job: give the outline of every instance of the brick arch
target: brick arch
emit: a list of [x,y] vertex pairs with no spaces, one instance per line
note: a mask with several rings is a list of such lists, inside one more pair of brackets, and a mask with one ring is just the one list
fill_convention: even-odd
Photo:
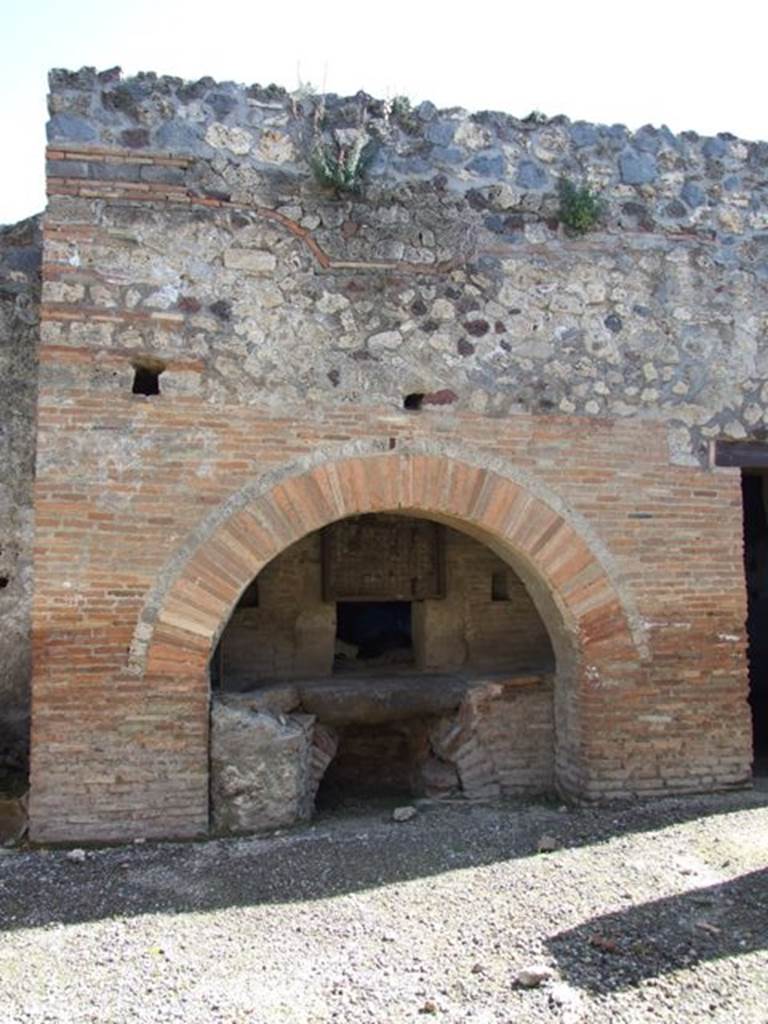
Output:
[[616,586],[580,532],[560,513],[523,486],[493,471],[444,457],[425,454],[392,455],[360,456],[323,464],[284,480],[231,515],[189,558],[158,610],[146,660],[146,672],[151,675],[205,668],[212,647],[246,586],[267,563],[303,536],[341,518],[366,513],[394,511],[432,517],[473,533],[530,577],[532,573],[542,581],[584,654],[609,639],[614,645],[620,637],[629,650],[635,646]]
[[562,790],[589,796],[595,760],[589,749],[592,731],[587,720],[606,714],[618,688],[628,689],[640,671],[641,658],[616,586],[584,536],[567,517],[527,487],[495,471],[441,455],[410,452],[355,456],[321,464],[286,478],[231,513],[194,549],[160,603],[151,629],[144,667],[145,690],[159,699],[163,693],[186,697],[188,708],[199,714],[200,758],[207,758],[208,660],[216,642],[243,590],[266,564],[301,537],[339,519],[357,514],[395,511],[437,519],[477,536],[510,563],[526,582],[550,632],[557,655],[561,695],[556,699],[558,776]]

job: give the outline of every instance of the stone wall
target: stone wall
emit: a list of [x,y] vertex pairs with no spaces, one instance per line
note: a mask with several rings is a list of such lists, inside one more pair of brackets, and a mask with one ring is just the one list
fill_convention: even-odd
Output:
[[332,669],[336,628],[335,606],[322,601],[320,535],[313,534],[290,547],[258,575],[258,607],[238,607],[221,637],[219,670],[223,689],[247,689],[262,680],[302,678],[328,675]]
[[[175,364],[164,380],[168,390],[219,403],[267,402],[275,412],[321,401],[401,406],[404,395],[417,392],[495,417],[516,411],[665,419],[677,461],[703,460],[710,437],[764,437],[768,255],[768,143],[747,143],[725,133],[712,139],[647,127],[637,131],[566,120],[521,121],[505,114],[438,111],[428,102],[411,111],[366,97],[294,97],[279,89],[141,75],[123,82],[118,73],[86,70],[51,75],[51,221],[99,227],[90,256],[104,269],[99,283],[47,285],[50,304],[79,301],[98,313],[121,307],[133,316],[91,326],[92,340],[129,359],[147,348]],[[341,196],[318,186],[309,165],[318,145],[335,155],[358,138],[370,139],[375,155],[360,195]],[[583,238],[569,238],[557,221],[559,178],[590,184],[603,196],[605,214],[599,230]],[[50,323],[50,340],[72,345],[68,323]],[[77,238],[63,236],[60,251],[77,258]],[[163,214],[130,200],[154,198],[165,203]],[[151,342],[140,329],[148,321],[153,327]]]
[[[550,667],[554,659],[545,627],[519,577],[491,550],[457,530],[445,530],[446,598],[418,601],[412,604],[413,642],[416,668],[432,671],[451,671],[471,669],[510,671],[521,668]],[[333,669],[336,611],[334,603],[322,601],[321,534],[316,532],[290,547],[258,575],[258,607],[238,607],[221,637],[220,670],[223,688],[249,688],[260,681],[330,675]],[[387,563],[387,552],[367,551],[371,571]],[[492,586],[494,574],[504,579],[504,599],[493,600]]]
[[[599,798],[744,784],[750,764],[739,472],[710,466],[706,448],[710,437],[762,437],[766,400],[766,145],[555,120],[528,124],[502,115],[387,107],[368,98],[298,98],[261,88],[86,71],[53,73],[40,358],[31,821],[35,839],[199,834],[208,828],[209,660],[221,630],[248,581],[290,545],[343,516],[397,511],[436,519],[485,543],[521,577],[547,628],[557,659],[554,693],[555,776],[563,793]],[[338,155],[353,147],[362,130],[378,144],[363,191],[339,195],[315,182],[307,159],[319,142]],[[607,209],[599,231],[574,239],[556,221],[560,174],[601,189]],[[161,370],[155,395],[145,375]]]
[[[443,671],[470,669],[511,671],[531,667],[549,667],[554,659],[545,626],[521,580],[501,559],[481,543],[456,530],[446,530],[446,596],[444,600],[425,601],[414,606],[414,625],[417,636],[415,641],[424,669]],[[502,578],[505,597],[493,600],[493,574]]]
[[40,285],[41,239],[39,216],[10,227],[0,227],[0,524],[0,707],[0,777],[4,769],[17,769],[25,766],[28,741],[28,708],[30,665],[30,619],[32,592],[32,493],[35,447],[35,421],[38,313]]

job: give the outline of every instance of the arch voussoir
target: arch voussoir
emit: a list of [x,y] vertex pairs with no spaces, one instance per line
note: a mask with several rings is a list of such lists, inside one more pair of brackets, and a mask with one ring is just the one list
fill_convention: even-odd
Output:
[[301,537],[338,519],[357,514],[402,510],[466,523],[525,560],[544,582],[586,643],[603,636],[607,629],[629,633],[625,614],[609,577],[581,535],[562,514],[524,486],[489,469],[456,459],[429,454],[393,452],[324,463],[282,481],[231,514],[191,556],[159,608],[148,658],[159,642],[165,652],[159,662],[167,663],[174,645],[206,656],[243,589],[268,561]]

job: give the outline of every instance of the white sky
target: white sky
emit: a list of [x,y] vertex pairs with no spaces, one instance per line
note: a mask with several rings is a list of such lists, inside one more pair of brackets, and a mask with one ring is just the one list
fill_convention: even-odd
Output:
[[172,0],[6,0],[2,23],[3,60],[0,69],[0,126],[5,158],[0,164],[0,223],[9,223],[42,209],[46,77],[49,67],[121,66],[126,73],[148,70],[194,79],[208,74],[216,79],[279,84],[293,90],[301,81],[342,95],[362,89],[378,97],[406,94],[415,102],[428,98],[439,105],[502,110],[523,117],[533,109],[552,115],[639,127],[643,123],[666,124],[675,131],[693,129],[705,135],[727,130],[749,139],[768,138],[766,87],[768,7],[758,0],[714,4],[705,0],[642,0],[638,3],[598,0],[519,2],[506,0],[453,3],[449,0],[360,0],[218,1]]

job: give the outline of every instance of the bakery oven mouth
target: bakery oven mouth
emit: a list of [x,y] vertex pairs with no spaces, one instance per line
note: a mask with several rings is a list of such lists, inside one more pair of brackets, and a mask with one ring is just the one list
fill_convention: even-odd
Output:
[[406,669],[415,665],[412,631],[412,603],[408,601],[339,601],[336,606],[337,620],[333,667],[334,673],[387,672]]

